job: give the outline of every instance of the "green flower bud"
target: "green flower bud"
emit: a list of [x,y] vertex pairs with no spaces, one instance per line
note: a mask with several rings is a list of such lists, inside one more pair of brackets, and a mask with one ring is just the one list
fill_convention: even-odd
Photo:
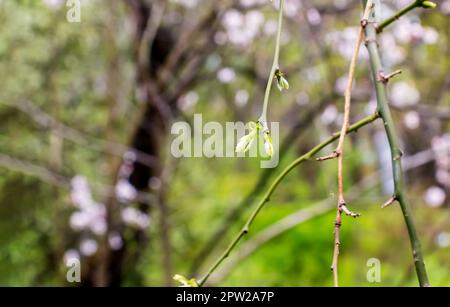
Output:
[[272,140],[269,129],[264,132],[264,145],[266,153],[271,157],[272,156],[274,151],[272,141]]
[[236,147],[235,151],[238,153],[244,153],[248,151],[254,142],[257,137],[259,129],[260,129],[260,124],[258,123],[253,122],[249,122],[248,126],[250,131],[248,134],[240,138]]
[[423,1],[421,4],[422,7],[425,8],[435,8],[437,6],[436,3],[435,3],[431,1]]
[[275,76],[277,80],[277,86],[280,91],[281,91],[284,89],[288,90],[289,88],[289,84],[287,80],[283,77],[283,74],[278,68],[275,72]]

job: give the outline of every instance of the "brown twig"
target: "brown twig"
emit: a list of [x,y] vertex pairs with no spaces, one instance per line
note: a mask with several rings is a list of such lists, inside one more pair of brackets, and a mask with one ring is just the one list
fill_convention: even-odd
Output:
[[331,155],[317,159],[321,161],[337,157],[338,159],[338,204],[335,222],[334,237],[334,248],[331,269],[333,273],[334,285],[336,288],[338,285],[338,272],[337,268],[340,242],[340,229],[342,222],[342,215],[343,211],[347,215],[356,218],[361,214],[350,211],[347,207],[344,196],[343,177],[343,168],[344,146],[345,137],[349,124],[351,98],[351,94],[356,65],[357,57],[359,53],[360,47],[364,37],[364,29],[367,24],[370,11],[373,5],[372,0],[367,1],[367,2],[361,22],[355,47],[352,55],[345,92],[344,118],[338,145]]

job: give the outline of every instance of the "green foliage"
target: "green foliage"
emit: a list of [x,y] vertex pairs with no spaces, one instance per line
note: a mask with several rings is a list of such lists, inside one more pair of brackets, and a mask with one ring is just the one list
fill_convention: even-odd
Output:
[[[124,144],[142,110],[135,97],[135,69],[131,15],[124,5],[105,0],[91,1],[84,6],[81,24],[69,24],[65,18],[65,7],[54,10],[35,0],[0,1],[0,149],[0,153],[44,167],[67,178],[77,175],[86,176],[93,185],[95,200],[106,201],[98,187],[112,182],[111,161],[116,156],[106,153],[100,142],[114,133],[114,141]],[[69,225],[70,214],[74,209],[70,202],[70,191],[46,180],[27,165],[27,173],[8,162],[0,165],[0,285],[14,286],[33,285],[66,285],[63,255],[69,249],[78,248],[79,243]],[[376,174],[376,183],[367,188],[359,186],[359,182],[380,169],[379,158],[374,145],[374,134],[381,124],[377,123],[346,139],[345,186],[348,191],[363,194],[349,205],[363,216],[356,220],[344,217],[341,235],[340,282],[346,286],[414,286],[418,284],[412,265],[407,234],[397,204],[382,210],[380,206],[389,197],[379,186],[381,179]],[[178,166],[168,188],[169,225],[174,272],[189,272],[193,259],[229,211],[251,191],[263,172],[259,167],[259,159],[226,158],[222,159],[194,158],[177,161],[163,153],[164,162]],[[331,33],[340,32],[358,23],[360,7],[337,14],[324,14],[321,26],[308,28],[303,19],[288,18],[280,58],[282,75],[276,76],[281,86],[290,90],[270,92],[269,121],[280,121],[282,140],[297,120],[324,97],[331,97],[326,106],[335,104],[340,112],[344,102],[336,88],[336,82],[347,70],[348,60],[337,51],[330,38]],[[332,286],[330,269],[333,244],[334,210],[294,227],[266,243],[241,262],[218,284],[226,286]],[[227,43],[211,54],[201,72],[206,78],[191,88],[199,97],[197,104],[182,110],[184,117],[191,118],[193,113],[202,113],[204,121],[248,121],[257,119],[261,111],[265,81],[272,61],[273,37],[261,34],[248,48],[239,48]],[[448,16],[435,9],[420,15],[421,23],[438,31],[439,38],[435,44],[421,44],[416,41],[397,44],[406,57],[396,65],[403,69],[402,80],[416,85],[421,95],[420,103],[433,107],[450,107],[450,95],[448,90],[449,48]],[[247,238],[241,242],[236,251],[258,233],[288,215],[325,199],[336,202],[336,163],[307,161],[287,176],[255,222]],[[435,182],[432,162],[408,173],[408,190],[414,211],[432,285],[450,286],[450,247],[437,244],[436,235],[449,232],[448,201],[440,208],[429,208],[423,200],[423,192]],[[151,209],[152,224],[146,233],[149,239],[138,261],[127,259],[122,285],[161,285],[164,278],[163,260],[164,254],[160,242],[159,211]],[[290,162],[338,129],[338,120],[323,123],[323,109],[318,116],[311,117],[282,159],[272,175],[276,175]],[[429,148],[431,137],[449,132],[449,122],[421,116],[421,129],[408,130],[402,123],[404,112],[394,112],[407,155]],[[42,126],[16,107],[27,100],[64,124],[75,129],[88,138],[81,144],[63,139],[62,151],[54,155],[51,129]],[[352,107],[352,122],[363,117],[372,94],[366,61],[360,60],[357,71],[355,101]],[[234,222],[218,247],[202,265],[201,274],[241,228],[246,218],[261,197],[259,192],[241,217]],[[370,257],[381,260],[381,283],[369,283],[366,278]],[[217,67],[233,67],[237,78],[229,84],[220,83],[213,77]],[[235,106],[235,92],[246,90],[250,97],[246,105]],[[277,16],[271,8],[260,8],[266,19],[274,20]],[[126,231],[126,239],[132,242],[133,234]],[[63,164],[55,167],[56,158],[62,158]],[[141,248],[130,242],[129,251]],[[318,1],[313,5],[323,5],[331,1]],[[392,80],[390,88],[398,81]]]

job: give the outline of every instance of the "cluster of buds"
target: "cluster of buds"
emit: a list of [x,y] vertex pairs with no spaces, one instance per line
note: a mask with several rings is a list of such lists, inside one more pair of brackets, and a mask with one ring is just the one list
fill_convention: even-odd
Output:
[[[252,121],[248,123],[249,133],[240,138],[236,147],[235,151],[238,153],[245,153],[250,149],[254,142],[258,137],[261,131],[264,139],[264,147],[267,154],[271,157],[273,156],[274,150],[270,131],[267,124],[266,115],[263,110],[263,114],[259,117],[261,118],[256,122]],[[278,89],[281,91],[284,89],[289,89],[289,84],[280,69],[276,69],[274,73]]]
[[236,153],[244,153],[248,151],[251,147],[255,140],[257,139],[261,132],[263,136],[264,140],[264,147],[267,154],[271,157],[274,151],[273,146],[271,135],[266,122],[259,121],[255,123],[254,121],[248,123],[249,129],[249,133],[240,138],[236,147]]

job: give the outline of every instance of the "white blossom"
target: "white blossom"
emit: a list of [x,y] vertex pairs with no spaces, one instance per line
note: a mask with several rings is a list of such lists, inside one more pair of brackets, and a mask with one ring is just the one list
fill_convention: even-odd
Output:
[[189,8],[193,8],[197,6],[199,0],[171,0],[174,2],[182,6]]
[[329,125],[331,124],[337,119],[338,113],[337,109],[335,105],[330,105],[325,108],[321,115],[321,122],[325,125]]
[[416,129],[419,127],[420,123],[420,119],[419,114],[415,111],[408,111],[404,116],[403,120],[406,127],[410,129]]
[[136,189],[128,180],[124,179],[119,179],[115,187],[115,190],[116,196],[120,201],[125,202],[129,202],[133,200],[137,197],[137,191]]
[[60,8],[65,4],[65,0],[43,0],[44,4],[49,8],[55,10]]
[[436,240],[437,245],[442,248],[446,248],[450,246],[450,233],[446,232],[442,232],[437,235]]
[[404,106],[413,105],[418,103],[420,99],[420,94],[418,90],[413,86],[409,83],[405,81],[400,81],[393,84],[390,93],[390,98],[392,102],[398,106]]
[[121,249],[123,245],[123,241],[121,235],[115,231],[108,236],[108,241],[109,245],[113,250],[117,250]]
[[80,244],[80,250],[83,255],[88,257],[93,255],[97,252],[98,246],[97,241],[96,241],[92,239],[84,239]]
[[438,207],[442,206],[445,201],[446,197],[446,195],[445,191],[441,188],[437,186],[432,186],[426,190],[424,197],[425,202],[431,207]]
[[68,249],[64,254],[63,259],[64,263],[66,266],[70,264],[73,260],[80,260],[80,255],[78,251],[74,249]]
[[140,229],[144,229],[148,227],[150,224],[150,219],[148,215],[132,207],[129,207],[122,209],[121,215],[124,222],[129,225]]
[[243,13],[235,9],[229,9],[224,15],[222,21],[225,31],[227,35],[227,39],[233,44],[243,47],[247,47],[260,32],[261,27],[264,22],[264,15],[258,10],[251,10],[246,13]]
[[244,89],[240,89],[242,90],[238,90],[235,95],[235,104],[240,107],[242,107],[246,105],[248,101],[249,97],[249,93]]
[[321,16],[318,10],[314,8],[311,8],[307,10],[306,15],[308,20],[310,24],[316,26],[320,24],[322,20]]
[[220,82],[225,83],[225,84],[230,83],[235,79],[236,75],[234,69],[227,67],[223,67],[225,68],[220,69],[217,74],[217,77]]

